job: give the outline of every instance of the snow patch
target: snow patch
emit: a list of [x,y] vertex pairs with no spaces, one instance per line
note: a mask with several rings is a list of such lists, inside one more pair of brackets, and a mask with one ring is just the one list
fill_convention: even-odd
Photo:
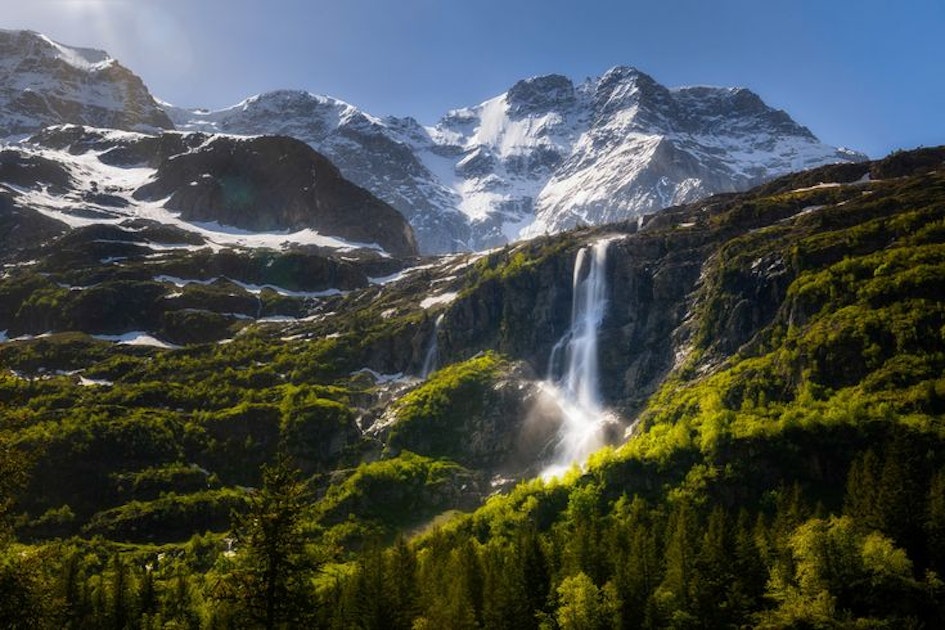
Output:
[[[218,276],[207,279],[183,278],[167,275],[158,275],[153,277],[153,281],[161,283],[171,284],[180,288],[193,284],[208,286],[223,281],[233,284],[247,292],[256,295],[261,294],[263,290],[271,290],[283,296],[302,298],[321,298],[345,294],[341,289],[333,288],[317,291],[296,291],[270,284],[261,285],[249,283],[223,276]],[[174,293],[164,297],[177,296],[181,293]]]
[[121,345],[146,346],[167,349],[178,349],[182,346],[175,345],[161,340],[147,332],[139,331],[134,331],[116,335],[91,335],[96,340],[115,342]]
[[376,384],[385,384],[393,382],[398,382],[412,380],[408,377],[405,377],[403,373],[399,372],[394,374],[382,374],[368,367],[364,367],[350,373],[351,376],[355,376],[359,374],[367,374],[372,377]]
[[80,385],[87,387],[96,387],[111,386],[114,384],[112,381],[101,379],[90,379],[80,375],[78,381]]
[[79,48],[66,46],[52,40],[44,35],[39,35],[39,37],[49,44],[57,51],[56,56],[66,63],[80,70],[88,72],[96,72],[107,68],[117,62],[105,52],[100,50],[85,48]]
[[420,308],[427,309],[437,305],[444,305],[452,303],[458,296],[459,292],[447,292],[442,294],[425,298],[420,303]]
[[794,189],[788,192],[795,193],[804,192],[828,188],[837,188],[842,186],[842,184],[838,182],[830,182],[826,183],[822,182],[815,185]]

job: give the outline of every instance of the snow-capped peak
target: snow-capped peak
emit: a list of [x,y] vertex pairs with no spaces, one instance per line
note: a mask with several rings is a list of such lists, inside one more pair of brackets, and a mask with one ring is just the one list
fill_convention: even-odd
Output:
[[615,66],[599,77],[576,84],[566,76],[551,74],[520,80],[506,92],[473,106],[451,110],[435,125],[423,128],[412,119],[372,117],[344,101],[303,92],[280,91],[257,96],[219,112],[177,112],[172,115],[181,128],[256,134],[273,133],[292,135],[309,143],[336,163],[346,177],[370,190],[402,212],[414,226],[422,251],[437,252],[486,248],[531,235],[564,229],[579,223],[595,223],[629,218],[716,192],[740,190],[777,175],[830,162],[863,159],[862,155],[826,146],[784,112],[769,107],[750,89],[701,86],[667,88],[633,66]]
[[281,90],[257,95],[219,111],[189,110],[155,102],[139,79],[101,51],[64,46],[29,31],[0,31],[0,137],[32,132],[46,125],[66,122],[127,129],[167,128],[237,135],[286,135],[302,140],[330,159],[345,177],[372,192],[401,212],[411,222],[423,253],[489,248],[515,239],[587,223],[626,219],[713,193],[741,190],[778,175],[831,162],[865,159],[864,155],[827,146],[784,112],[770,107],[750,89],[701,86],[668,88],[633,66],[618,66],[578,84],[563,75],[550,74],[517,81],[509,90],[474,106],[452,110],[434,125],[426,128],[410,118],[376,117],[342,100],[298,90]]
[[47,125],[70,123],[122,129],[144,129],[169,128],[173,125],[139,78],[101,50],[67,46],[35,32],[0,30],[0,138],[32,133]]
[[74,68],[88,72],[94,72],[107,68],[116,62],[110,57],[105,51],[88,48],[79,48],[66,46],[54,41],[43,35],[38,35],[57,51],[57,57]]
[[96,72],[107,68],[117,62],[105,51],[96,49],[70,46],[59,43],[43,34],[31,31],[0,29],[0,42],[7,43],[15,43],[18,54],[5,55],[6,66],[28,57],[54,59],[58,60],[78,70],[85,72]]

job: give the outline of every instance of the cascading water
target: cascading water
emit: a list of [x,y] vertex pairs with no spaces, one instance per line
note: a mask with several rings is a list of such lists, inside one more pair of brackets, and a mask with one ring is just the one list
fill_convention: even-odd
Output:
[[604,444],[604,427],[611,419],[603,407],[599,390],[598,333],[607,306],[606,255],[611,239],[604,239],[578,251],[574,267],[571,327],[552,350],[546,390],[554,399],[561,412],[561,424],[556,441],[551,463],[543,471],[542,476],[548,478],[564,472],[572,465],[583,461]]
[[444,313],[440,313],[434,322],[432,337],[427,350],[421,372],[421,379],[425,380],[436,369],[438,360],[438,345],[437,338],[439,329],[444,317]]

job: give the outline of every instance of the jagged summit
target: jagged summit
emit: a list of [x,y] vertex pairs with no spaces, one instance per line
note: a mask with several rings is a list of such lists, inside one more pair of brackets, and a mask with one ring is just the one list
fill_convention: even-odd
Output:
[[103,51],[62,45],[43,35],[30,31],[0,30],[0,138],[32,133],[47,125],[70,123],[130,130],[172,129],[173,123],[151,95],[141,79]]
[[98,70],[103,69],[117,62],[105,50],[67,46],[59,43],[40,33],[31,30],[21,31],[6,29],[0,29],[0,38],[6,37],[15,38],[21,43],[28,42],[34,49],[31,53],[39,55],[52,56],[80,70]]
[[520,80],[508,92],[506,98],[511,114],[525,115],[553,108],[566,108],[575,105],[575,90],[574,85],[570,79],[564,76],[554,74]]
[[271,130],[276,129],[283,135],[298,135],[308,133],[315,137],[322,137],[328,133],[332,124],[338,125],[354,120],[365,122],[378,122],[373,118],[362,112],[355,107],[341,100],[304,91],[283,89],[254,95],[233,106],[219,110],[190,110],[171,106],[167,110],[176,127],[181,130],[235,129],[239,132],[247,131],[264,124]]
[[176,107],[156,102],[140,79],[101,51],[63,46],[33,32],[0,30],[0,137],[32,133],[49,124],[69,123],[123,129],[176,128],[180,130],[239,135],[285,135],[301,140],[326,156],[344,176],[397,209],[412,225],[422,253],[479,250],[580,224],[597,224],[639,216],[714,193],[743,190],[775,176],[828,163],[863,160],[864,155],[825,145],[783,111],[769,107],[756,93],[744,88],[689,87],[667,88],[638,68],[617,65],[598,77],[578,83],[557,73],[520,80],[506,92],[469,107],[452,110],[430,127],[411,119],[373,116],[342,100],[298,90],[280,90],[253,96],[234,106],[215,111]]
[[332,159],[346,177],[367,188],[402,212],[413,225],[422,251],[430,253],[487,248],[524,237],[566,229],[578,224],[594,224],[630,218],[715,193],[742,190],[777,175],[833,162],[862,160],[866,156],[824,145],[811,132],[746,88],[689,87],[668,88],[635,67],[615,66],[599,77],[576,84],[566,76],[552,74],[519,80],[508,91],[479,104],[450,111],[432,126],[423,127],[412,119],[380,118],[366,114],[344,101],[298,92],[272,92],[217,112],[174,112],[175,122],[188,128],[243,134],[279,133],[301,138]]

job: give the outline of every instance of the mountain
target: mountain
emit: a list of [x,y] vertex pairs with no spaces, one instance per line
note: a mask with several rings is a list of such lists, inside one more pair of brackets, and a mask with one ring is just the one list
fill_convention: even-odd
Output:
[[[924,332],[925,347],[906,345],[897,317],[921,313],[915,331],[938,331],[940,293],[937,283],[944,149],[929,149],[864,164],[842,164],[782,178],[747,193],[721,195],[630,221],[538,238],[487,253],[405,261],[296,249],[222,248],[177,224],[141,218],[80,226],[42,245],[8,253],[0,283],[0,360],[20,378],[57,375],[51,386],[80,395],[82,378],[106,382],[115,397],[161,381],[158,391],[128,404],[130,409],[172,408],[174,421],[207,421],[206,431],[225,431],[228,415],[250,398],[277,403],[300,387],[345,406],[347,420],[322,427],[349,436],[330,462],[302,457],[301,464],[316,469],[396,456],[401,450],[432,458],[447,457],[474,473],[462,501],[502,480],[537,474],[554,459],[543,447],[554,442],[563,403],[548,382],[591,388],[583,401],[614,420],[600,436],[622,442],[624,429],[667,412],[661,397],[727,374],[738,383],[762,356],[766,362],[769,403],[799,400],[798,388],[901,387],[901,380],[874,382],[907,351],[938,362],[935,343]],[[227,368],[211,380],[234,378],[208,401],[199,391],[209,363]],[[825,283],[841,281],[847,271],[870,286],[841,299]],[[46,132],[77,150],[76,137],[92,141],[79,127]],[[252,483],[257,469],[233,468],[223,483]],[[123,161],[141,138],[126,134],[127,145],[111,154],[111,161]],[[277,442],[254,432],[246,428],[266,454]],[[586,356],[580,375],[568,376],[567,362]],[[196,135],[174,135],[151,140],[173,145]],[[725,383],[736,406],[749,394]],[[126,357],[129,343],[159,346]],[[100,511],[91,483],[88,509]],[[210,423],[202,409],[223,415]],[[214,466],[193,453],[202,468]],[[902,263],[914,254],[918,267]],[[91,136],[108,145],[115,139]]]
[[[574,228],[482,251],[419,258],[410,225],[394,209],[351,182],[306,142],[283,135],[108,129],[66,124],[44,128],[0,146],[0,627],[391,627],[398,628],[813,627],[937,627],[945,614],[945,167],[945,146],[898,153],[870,162],[844,161],[770,179],[747,191],[722,193],[594,227],[583,220],[606,209],[588,192],[567,202],[585,213]],[[282,122],[308,121],[353,160],[402,151],[402,193],[455,195],[449,228],[495,236],[524,215],[516,230],[553,231],[569,223],[540,177],[579,187],[586,181],[643,199],[648,176],[692,168],[686,154],[712,165],[750,181],[774,163],[821,159],[812,135],[744,90],[666,89],[628,68],[579,86],[559,76],[524,81],[498,99],[452,114],[429,130],[409,120],[373,119],[338,101],[291,92],[262,96],[228,112],[189,114],[201,125],[272,124],[285,101],[308,113]],[[534,194],[533,216],[514,203],[499,217],[490,203]],[[594,179],[621,160],[635,178]],[[430,189],[420,168],[454,181]],[[671,195],[689,195],[690,188],[662,176]],[[716,151],[750,145],[750,153]]]
[[688,202],[715,193],[741,190],[781,174],[829,163],[866,159],[862,154],[826,146],[783,112],[770,108],[749,90],[705,87],[667,89],[639,70],[622,66],[577,85],[564,76],[552,75],[521,80],[505,93],[475,106],[451,111],[433,126],[425,127],[412,118],[376,117],[338,99],[284,90],[260,95],[221,111],[187,110],[156,101],[140,79],[102,51],[64,46],[30,31],[1,31],[0,40],[0,138],[29,135],[48,125],[65,123],[135,131],[177,130],[244,135],[284,135],[306,142],[336,165],[343,176],[395,207],[412,226],[422,253],[477,251],[540,234],[637,217],[666,206]]
[[33,133],[46,126],[67,123],[127,130],[171,129],[174,125],[148,91],[142,80],[103,51],[65,46],[35,32],[0,30],[0,138]]
[[[242,534],[265,513],[291,528],[288,544],[323,570],[318,589],[305,579],[294,602],[326,628],[370,625],[367,619],[405,619],[401,626],[459,627],[474,617],[493,620],[483,626],[538,627],[538,617],[569,620],[572,590],[587,592],[596,627],[706,619],[709,626],[801,626],[809,620],[901,627],[910,619],[933,627],[945,605],[937,574],[945,568],[943,541],[945,369],[945,147],[898,153],[870,163],[833,165],[782,177],[743,193],[726,193],[633,220],[541,237],[482,253],[409,260],[327,257],[311,252],[210,247],[178,228],[142,219],[76,228],[42,246],[8,254],[0,280],[0,387],[0,521],[22,541],[0,545],[17,601],[59,593],[87,604],[31,607],[47,626],[62,626],[67,615],[95,628],[114,618],[116,601],[130,601],[122,614],[165,622],[201,614],[212,620],[243,614],[242,598],[220,599],[220,585],[237,583],[261,566],[259,541]],[[116,574],[130,576],[122,600],[82,595]],[[282,565],[281,579],[298,578],[306,562]],[[173,145],[196,134],[153,139]]]
[[402,212],[415,228],[421,250],[428,253],[484,249],[525,237],[560,231],[579,224],[593,225],[634,217],[716,193],[742,190],[778,175],[827,163],[864,160],[865,155],[824,145],[782,111],[771,109],[749,90],[703,87],[668,89],[635,68],[618,67],[576,86],[564,76],[552,75],[519,81],[508,92],[474,107],[453,110],[432,127],[423,127],[414,120],[373,117],[342,101],[299,92],[275,92],[254,97],[234,107],[214,112],[168,109],[178,128],[244,134],[282,133],[307,141],[337,164],[346,177],[367,188]]
[[[113,225],[141,219],[156,221],[190,234],[190,239],[216,246],[265,247],[283,248],[305,246],[335,251],[373,250],[402,257],[417,253],[412,230],[399,213],[364,190],[344,179],[329,161],[302,142],[286,137],[257,137],[241,138],[170,132],[147,134],[69,126],[50,127],[25,141],[5,147],[0,154],[0,198],[4,199],[6,224],[0,235],[7,248],[37,246],[50,231],[93,225]],[[43,224],[34,238],[28,238],[31,224]]]
[[287,135],[307,142],[329,158],[347,178],[384,199],[404,215],[413,226],[422,253],[469,251],[471,234],[468,218],[458,210],[459,197],[456,192],[439,182],[422,160],[420,148],[430,144],[427,131],[411,119],[379,119],[337,99],[292,91],[279,91],[253,97],[231,108],[213,112],[167,107],[178,129],[211,133],[226,133],[246,135]]

